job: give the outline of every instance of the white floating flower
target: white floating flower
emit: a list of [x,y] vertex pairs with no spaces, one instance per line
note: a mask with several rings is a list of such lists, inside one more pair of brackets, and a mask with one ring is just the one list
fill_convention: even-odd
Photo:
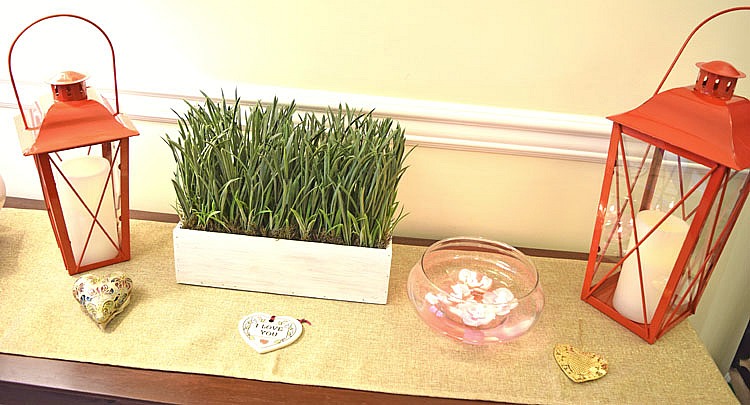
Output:
[[479,283],[479,284],[476,288],[480,290],[485,292],[489,290],[489,289],[492,285],[493,282],[491,278],[490,278],[485,275],[486,276],[483,276]]
[[487,325],[495,319],[496,315],[493,309],[486,305],[471,301],[467,302],[464,302],[457,305],[457,309],[459,310],[462,322],[468,326],[474,326],[474,327]]
[[471,289],[465,284],[459,284],[451,285],[451,292],[448,298],[451,300],[458,301],[463,300],[471,295]]
[[508,314],[513,309],[518,306],[518,302],[513,293],[508,288],[502,287],[483,295],[482,303],[495,305],[495,313],[500,316]]
[[464,311],[463,311],[459,308],[456,306],[451,305],[446,307],[449,313],[453,315],[457,318],[462,319],[464,315]]
[[489,292],[484,295],[483,302],[491,304],[502,304],[509,303],[515,300],[514,294],[509,289],[504,287],[501,287],[491,292]]
[[477,273],[471,270],[467,269],[464,268],[459,271],[458,276],[458,280],[464,283],[469,283],[472,279],[476,280],[477,278]]
[[486,292],[491,287],[492,283],[492,279],[483,274],[480,280],[478,273],[474,271],[467,269],[461,269],[458,274],[458,280],[462,282],[467,285],[471,289],[476,289],[482,292]]
[[437,296],[431,292],[427,292],[425,295],[425,299],[429,304],[434,305],[438,304],[439,300],[438,296]]

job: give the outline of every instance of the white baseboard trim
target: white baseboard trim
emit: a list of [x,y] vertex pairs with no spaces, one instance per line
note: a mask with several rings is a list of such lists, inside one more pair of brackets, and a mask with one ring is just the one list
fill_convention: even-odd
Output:
[[[388,116],[399,122],[406,129],[407,143],[423,147],[593,162],[603,162],[606,157],[611,123],[604,118],[579,115],[419,100],[296,89],[249,85],[224,86],[226,98],[233,98],[236,90],[244,105],[254,104],[258,100],[269,101],[277,96],[281,103],[297,102],[299,112],[322,112],[328,106],[336,106],[343,102],[352,107],[367,110],[373,109],[376,116]],[[183,112],[186,106],[184,101],[197,102],[203,99],[197,90],[192,96],[175,92],[145,92],[120,89],[120,109],[133,120],[171,124],[177,123],[174,111]],[[18,109],[9,80],[0,80],[0,109]],[[219,99],[221,95],[219,90],[208,95]],[[101,90],[105,95],[113,91]]]

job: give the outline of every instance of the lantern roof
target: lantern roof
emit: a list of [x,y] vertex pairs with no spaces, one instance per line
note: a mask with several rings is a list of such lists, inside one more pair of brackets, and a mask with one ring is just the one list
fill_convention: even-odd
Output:
[[[667,90],[656,95],[637,108],[628,112],[608,117],[612,121],[674,146],[736,170],[742,170],[750,167],[750,101],[743,97],[731,95],[729,99],[723,99],[702,93],[696,88],[690,86]],[[702,70],[715,67],[703,65]]]
[[744,78],[745,74],[737,69],[729,63],[719,60],[714,61],[706,62],[699,62],[695,64],[700,70],[716,74],[722,76],[732,78]]
[[116,117],[103,105],[95,100],[87,99],[85,100],[53,103],[47,112],[35,140],[24,155],[33,155],[47,153],[119,140],[140,134],[135,129],[126,125]]
[[87,75],[73,71],[64,71],[56,74],[47,80],[47,84],[58,85],[65,85],[79,83],[84,81],[89,78]]

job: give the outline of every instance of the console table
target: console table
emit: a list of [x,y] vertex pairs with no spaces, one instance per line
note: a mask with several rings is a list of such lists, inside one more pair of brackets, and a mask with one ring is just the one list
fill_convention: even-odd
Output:
[[[540,272],[547,303],[541,318],[528,334],[508,343],[479,347],[464,345],[434,334],[414,313],[405,294],[406,275],[425,247],[408,240],[396,245],[387,305],[363,304],[179,285],[175,283],[171,251],[171,223],[137,220],[131,222],[133,256],[130,261],[100,269],[93,272],[126,271],[134,280],[133,300],[128,309],[113,320],[107,332],[102,332],[79,311],[70,291],[76,276],[67,276],[45,212],[34,209],[39,203],[11,198],[11,208],[0,209],[0,402],[170,403],[424,403],[447,404],[469,400],[520,403],[737,403],[733,395],[688,321],[680,324],[652,346],[578,299],[586,261],[567,258],[540,257],[541,251],[529,251]],[[236,330],[236,323],[244,313],[273,311],[310,320],[300,340],[284,349],[261,356],[245,345]],[[603,355],[610,363],[609,375],[596,381],[576,385],[564,376],[551,355],[555,343],[568,343]],[[162,218],[135,213],[133,217]]]

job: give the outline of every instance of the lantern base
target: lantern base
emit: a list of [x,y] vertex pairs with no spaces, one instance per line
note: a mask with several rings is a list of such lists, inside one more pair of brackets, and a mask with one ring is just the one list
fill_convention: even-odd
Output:
[[692,312],[683,312],[675,318],[670,320],[667,324],[661,326],[651,323],[641,323],[633,321],[617,311],[613,306],[614,293],[617,286],[618,277],[619,273],[604,281],[595,291],[588,295],[582,297],[583,300],[631,331],[650,344],[652,344],[681,321],[694,313]]

